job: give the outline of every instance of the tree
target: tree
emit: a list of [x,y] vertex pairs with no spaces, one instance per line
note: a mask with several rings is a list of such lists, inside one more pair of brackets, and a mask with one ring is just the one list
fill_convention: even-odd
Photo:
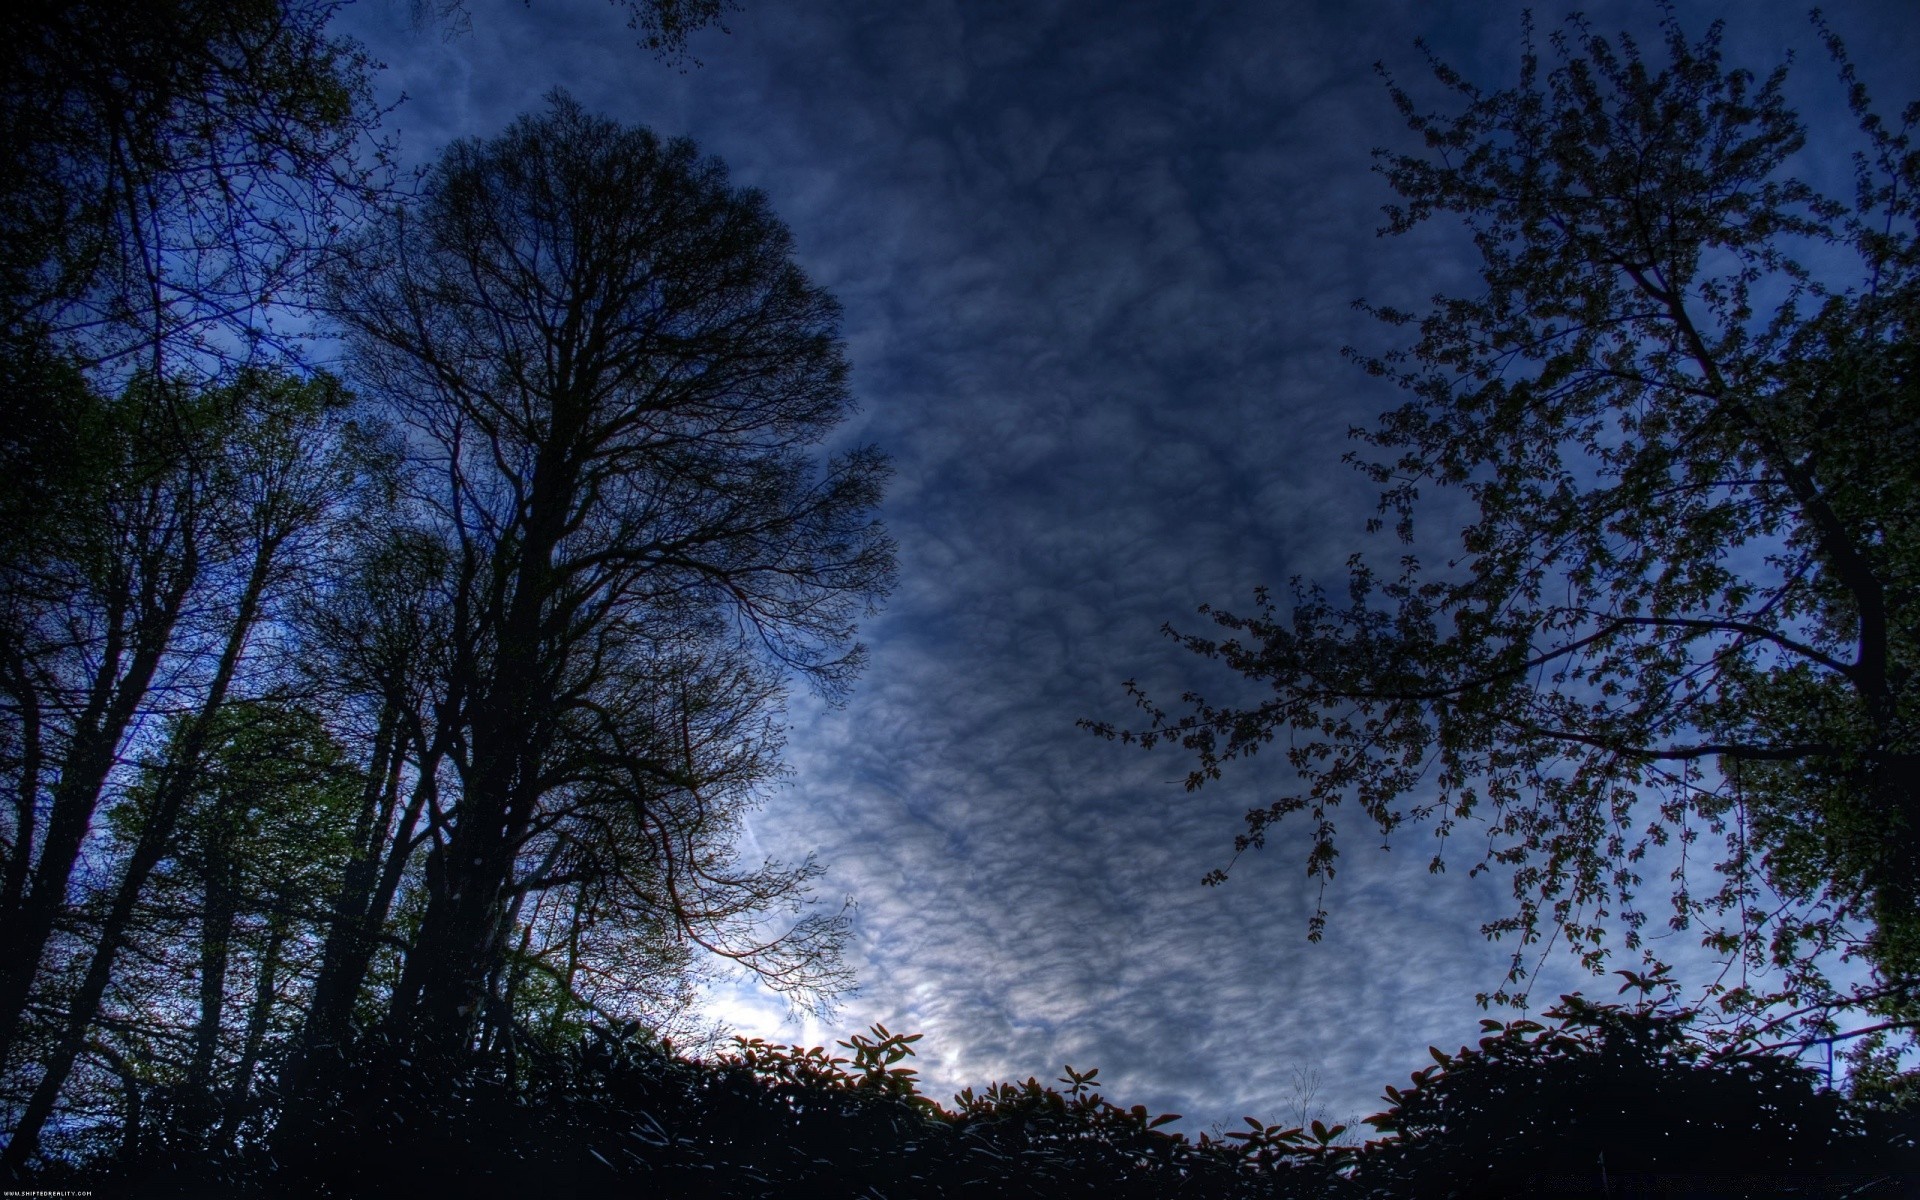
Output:
[[[124,783],[124,763],[160,705],[216,711],[251,627],[286,564],[276,544],[260,560],[238,542],[298,536],[249,524],[277,519],[251,503],[278,486],[239,465],[274,422],[241,398],[301,389],[260,364],[293,348],[272,326],[275,307],[292,302],[329,240],[350,224],[378,174],[355,163],[375,125],[362,56],[324,32],[335,5],[324,0],[162,0],[148,5],[31,0],[8,9],[0,56],[0,466],[0,754],[10,812],[0,836],[0,1063],[14,1065],[21,1022],[32,1002],[48,1003],[43,956],[77,896],[73,886],[103,800]],[[67,1014],[78,1054],[91,1016],[84,1001]],[[15,1131],[9,1163],[33,1146],[31,1119]],[[116,951],[102,945],[94,958],[104,988]],[[63,1067],[42,1078],[56,1092]]]
[[407,1044],[458,1054],[495,1010],[512,927],[526,898],[556,888],[612,886],[678,931],[792,989],[834,983],[841,922],[808,917],[783,937],[739,939],[746,918],[798,895],[813,869],[734,867],[728,842],[740,807],[776,767],[778,673],[794,670],[832,694],[848,685],[861,660],[852,625],[887,589],[892,545],[871,515],[887,468],[871,447],[816,461],[809,450],[850,408],[833,302],[791,263],[791,240],[758,193],[737,189],[689,144],[592,118],[563,96],[544,115],[522,118],[498,139],[455,144],[432,174],[420,205],[394,210],[348,252],[329,301],[349,346],[355,380],[404,427],[410,459],[401,487],[407,516],[444,554],[445,655],[409,753],[427,791],[422,919],[391,1002],[390,1028]]
[[334,887],[322,959],[307,1007],[307,1015],[281,1073],[280,1089],[287,1096],[299,1093],[309,1059],[347,1044],[375,954],[384,937],[416,854],[433,833],[425,818],[430,803],[436,803],[442,756],[433,739],[434,697],[444,693],[449,652],[448,549],[427,531],[407,526],[396,504],[370,506],[340,540],[335,566],[306,599],[294,623],[300,631],[300,660],[308,689],[332,711],[331,727],[362,754],[364,785],[357,804],[346,861]]
[[[172,1115],[175,1137],[216,1147],[230,1142],[250,1104],[254,1078],[265,1053],[276,1001],[321,915],[321,902],[345,855],[349,815],[360,788],[339,747],[315,716],[291,703],[248,701],[230,705],[217,716],[205,762],[178,823],[170,862],[156,869],[151,898],[164,907],[169,899],[195,919],[197,1013]],[[130,833],[144,825],[157,790],[150,785],[139,792],[144,804],[130,805]],[[235,1021],[229,995],[237,974],[251,984],[241,1020]]]
[[[1719,25],[1692,42],[1669,15],[1656,63],[1630,38],[1606,39],[1577,19],[1549,38],[1550,64],[1528,44],[1517,86],[1485,92],[1439,61],[1432,64],[1458,111],[1428,114],[1398,85],[1391,94],[1426,152],[1380,155],[1381,170],[1402,200],[1387,210],[1393,234],[1447,213],[1461,218],[1479,254],[1482,291],[1438,300],[1427,314],[1372,310],[1413,344],[1359,364],[1411,394],[1362,437],[1381,457],[1360,465],[1383,488],[1379,516],[1408,544],[1396,570],[1379,576],[1356,554],[1344,604],[1297,580],[1290,612],[1262,591],[1250,616],[1208,611],[1227,636],[1172,635],[1189,651],[1224,664],[1268,694],[1248,706],[1213,704],[1194,693],[1176,718],[1128,684],[1151,718],[1144,731],[1095,730],[1145,743],[1176,742],[1194,755],[1190,790],[1278,740],[1300,788],[1249,814],[1237,849],[1256,847],[1287,814],[1304,810],[1315,827],[1307,868],[1324,883],[1335,870],[1334,808],[1351,799],[1384,832],[1422,821],[1443,839],[1474,821],[1488,838],[1473,870],[1511,869],[1517,913],[1487,927],[1492,936],[1564,937],[1597,969],[1616,945],[1642,949],[1642,875],[1662,853],[1674,860],[1674,927],[1699,921],[1731,972],[1710,992],[1761,1039],[1797,1019],[1826,1034],[1837,1009],[1862,1005],[1904,1025],[1920,1016],[1920,690],[1920,387],[1915,322],[1920,319],[1920,162],[1906,130],[1884,124],[1829,34],[1861,136],[1853,198],[1835,201],[1789,173],[1807,132],[1784,98],[1785,67],[1763,78],[1721,64]],[[1416,553],[1416,501],[1426,485],[1459,490],[1476,512],[1438,570]],[[1864,957],[1875,979],[1844,991],[1822,971],[1835,954]],[[1723,842],[1700,891],[1698,838]]]
[[[162,0],[138,4],[29,0],[10,9],[0,47],[0,322],[8,355],[44,342],[91,365],[141,366],[157,376],[177,374],[206,354],[226,362],[284,341],[272,329],[273,308],[291,301],[334,233],[351,222],[377,175],[353,160],[375,123],[364,58],[351,44],[326,37],[332,0]],[[33,396],[9,391],[1,400],[8,414],[34,412]]]
[[6,839],[5,947],[0,964],[0,1056],[11,1055],[36,992],[45,1002],[51,944],[73,901],[83,855],[102,803],[127,782],[123,762],[163,708],[178,714],[138,838],[127,854],[108,864],[107,911],[82,954],[84,979],[58,1004],[40,1078],[0,1163],[16,1169],[30,1153],[87,1038],[148,877],[170,847],[176,825],[200,784],[226,704],[271,678],[268,630],[304,581],[353,491],[360,465],[336,380],[244,371],[225,386],[199,391],[139,378],[119,398],[90,406],[61,506],[24,545],[35,552],[0,579],[1,632],[11,668],[4,681],[10,753],[4,763],[16,800]]
[[[9,1138],[0,1169],[21,1170],[50,1120],[69,1131],[92,1121],[87,1062],[105,1062],[125,1088],[125,1146],[138,1143],[144,1089],[158,1081],[175,1093],[173,1133],[228,1142],[287,1005],[312,965],[315,1018],[350,1010],[421,848],[448,831],[435,791],[454,740],[441,738],[433,681],[448,679],[446,614],[404,587],[445,600],[446,546],[398,517],[361,506],[381,449],[364,443],[331,376],[291,371],[314,270],[378,195],[383,162],[362,53],[327,34],[333,0],[162,0],[148,5],[31,0],[8,11],[0,50],[0,612],[0,1062]],[[767,738],[695,754],[738,728],[699,716],[697,703],[769,695],[771,672],[745,689],[721,637],[666,629],[653,630],[669,642],[679,720],[646,707],[660,762],[683,762],[679,783],[717,800],[715,812],[676,816],[673,879],[689,922],[726,923],[740,883],[782,898],[809,872],[725,871],[726,824],[747,762],[770,763]],[[289,849],[271,875],[248,866],[272,850],[282,793],[266,776],[303,758],[296,681],[330,697],[375,698],[364,751],[351,847],[309,837],[310,863]],[[322,681],[287,654],[328,642],[311,595],[338,591],[345,518],[353,509],[358,581],[388,585],[367,653],[322,656],[362,674]],[[669,57],[728,7],[724,0],[633,0],[642,42]],[[579,834],[541,825],[527,850],[560,874],[518,882],[505,912],[512,925],[526,897],[577,883],[563,865]],[[306,893],[338,868],[324,957],[307,963]],[[237,721],[286,751],[250,775],[232,759],[267,744],[236,732]],[[828,920],[772,947],[767,961],[839,928]],[[815,615],[764,624],[806,643]],[[167,971],[192,961],[197,997],[179,993]],[[139,810],[114,837],[98,818]],[[525,962],[541,962],[544,948],[522,939]],[[253,989],[245,1006],[231,993],[236,977]],[[551,926],[536,904],[524,924]]]
[[[357,787],[351,769],[318,720],[290,697],[243,701],[228,704],[214,719],[202,770],[196,772],[161,859],[147,877],[130,920],[122,924],[120,960],[94,1015],[85,1048],[62,1092],[60,1155],[70,1155],[92,1137],[116,1131],[124,1155],[227,1153],[263,1108],[257,1088],[261,1064],[277,1056],[309,982],[325,888],[337,872]],[[146,753],[137,780],[111,804],[100,840],[104,858],[123,861],[135,855],[159,809],[173,745],[189,723],[175,718],[167,743]],[[102,897],[82,905],[72,919],[78,930],[97,942],[113,898]],[[101,1066],[120,1078],[121,1088],[100,1075]],[[46,987],[51,998],[75,988]]]

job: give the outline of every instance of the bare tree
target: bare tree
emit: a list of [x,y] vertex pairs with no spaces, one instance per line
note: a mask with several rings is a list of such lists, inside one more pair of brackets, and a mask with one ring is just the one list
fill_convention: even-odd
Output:
[[[351,223],[383,172],[364,58],[352,44],[327,37],[333,0],[159,0],[133,5],[84,0],[25,0],[11,7],[0,49],[0,323],[9,355],[43,340],[91,365],[142,368],[157,376],[289,346],[273,323],[275,307],[295,300],[333,235]],[[8,392],[5,411],[32,412],[32,393]]]
[[[808,869],[726,867],[727,818],[769,774],[781,673],[797,671],[831,696],[848,686],[861,661],[853,624],[891,582],[892,544],[871,516],[887,468],[871,447],[820,458],[809,452],[850,410],[834,303],[791,262],[791,240],[758,193],[737,189],[690,145],[591,117],[562,95],[494,140],[456,144],[434,171],[421,204],[395,211],[352,248],[331,292],[358,382],[405,428],[411,460],[403,488],[408,513],[445,547],[446,658],[413,751],[430,794],[423,817],[425,910],[390,1007],[396,1032],[447,1053],[469,1047],[489,995],[496,991],[522,897],[565,885],[609,913],[636,903],[790,990],[834,983],[838,919],[807,917],[787,935],[743,942],[723,933],[804,885]],[[444,759],[449,787],[430,784]]]

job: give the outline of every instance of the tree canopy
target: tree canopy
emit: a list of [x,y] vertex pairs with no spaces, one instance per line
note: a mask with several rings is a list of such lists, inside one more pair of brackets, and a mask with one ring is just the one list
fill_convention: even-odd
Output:
[[329,302],[346,335],[355,378],[401,422],[410,455],[401,481],[405,518],[445,551],[446,646],[425,704],[408,716],[422,778],[446,766],[455,779],[437,798],[426,860],[427,910],[394,1005],[443,1034],[476,1008],[500,962],[505,911],[556,887],[591,889],[607,917],[639,902],[678,930],[791,990],[832,979],[836,922],[803,920],[786,936],[730,942],[722,930],[800,888],[811,869],[739,870],[727,851],[736,811],[773,773],[775,671],[798,670],[832,693],[859,667],[853,624],[887,589],[892,545],[871,515],[887,468],[870,446],[814,463],[808,451],[850,408],[834,303],[791,263],[789,236],[757,193],[737,189],[690,145],[591,117],[559,96],[545,115],[523,118],[497,139],[456,144],[443,158],[418,206],[395,211],[348,251]]
[[[366,63],[353,44],[328,36],[332,0],[162,0],[139,4],[28,0],[10,10],[0,61],[0,316],[9,358],[44,342],[90,366],[140,367],[161,375],[288,350],[290,343],[273,323],[277,308],[294,303],[335,233],[350,224],[382,176]],[[11,387],[0,411],[32,414],[31,396]]]
[[[1764,1038],[1787,1011],[1822,1035],[1837,1009],[1860,1006],[1911,1023],[1920,973],[1920,643],[1920,394],[1915,351],[1920,305],[1920,161],[1908,134],[1920,107],[1892,126],[1877,116],[1835,38],[1827,38],[1858,125],[1851,194],[1834,199],[1794,173],[1809,133],[1787,101],[1785,66],[1762,77],[1722,62],[1720,26],[1690,40],[1670,14],[1655,48],[1599,34],[1577,17],[1525,53],[1517,84],[1487,91],[1436,59],[1431,66],[1453,107],[1435,114],[1390,80],[1393,100],[1425,148],[1379,154],[1379,169],[1397,194],[1384,232],[1402,234],[1442,217],[1461,221],[1479,255],[1480,288],[1420,311],[1371,310],[1410,341],[1388,354],[1351,353],[1363,369],[1406,390],[1407,402],[1357,434],[1369,448],[1349,457],[1383,489],[1373,530],[1390,525],[1405,546],[1391,568],[1356,553],[1342,599],[1297,579],[1288,603],[1260,591],[1249,613],[1205,610],[1222,634],[1168,633],[1260,689],[1254,703],[1214,703],[1193,692],[1177,715],[1128,685],[1150,718],[1144,728],[1092,727],[1145,745],[1174,742],[1194,756],[1189,789],[1219,778],[1230,763],[1276,746],[1299,786],[1249,813],[1237,850],[1260,846],[1278,821],[1301,811],[1313,827],[1307,870],[1325,882],[1335,869],[1335,809],[1351,802],[1385,834],[1410,824],[1471,840],[1473,869],[1509,872],[1518,908],[1487,932],[1518,939],[1510,982],[1526,975],[1525,947],[1562,937],[1597,969],[1619,948],[1645,951],[1647,872],[1671,875],[1674,927],[1698,924],[1728,970],[1710,991],[1750,1035]],[[1474,513],[1451,547],[1416,523],[1423,487],[1456,491]],[[1871,982],[1844,987],[1823,969],[1851,956],[1872,965]]]
[[[1701,921],[1731,970],[1711,991],[1738,1026],[1695,1037],[1696,1012],[1563,1001],[1549,1021],[1501,1024],[1388,1094],[1374,1143],[1311,1119],[1189,1138],[1101,1096],[1094,1069],[964,1091],[947,1107],[917,1093],[911,1036],[877,1027],[830,1050],[751,1041],[693,1060],[666,1038],[707,959],[742,965],[802,1004],[845,987],[846,912],[808,906],[817,864],[741,861],[742,818],[780,776],[784,689],[797,678],[837,701],[864,663],[856,631],[892,585],[895,547],[875,516],[889,467],[874,446],[827,449],[854,407],[836,303],[806,275],[770,202],[687,142],[592,116],[561,93],[495,137],[455,142],[408,197],[381,190],[365,59],[327,32],[331,0],[27,1],[0,43],[0,741],[0,1173],[50,1184],[85,1168],[137,1186],[368,1194],[645,1186],[662,1195],[1352,1195],[1513,1190],[1565,1165],[1576,1183],[1660,1172],[1856,1172],[1857,1194],[1889,1194],[1913,1158],[1911,1075],[1886,1036],[1920,1020],[1920,846],[1914,718],[1918,155],[1874,111],[1833,44],[1863,140],[1851,197],[1836,201],[1788,173],[1807,136],[1785,101],[1785,71],[1757,80],[1666,22],[1663,65],[1575,20],[1497,93],[1434,64],[1458,111],[1435,116],[1392,91],[1427,153],[1383,156],[1396,232],[1454,213],[1481,249],[1483,291],[1420,315],[1377,309],[1412,345],[1359,363],[1412,396],[1363,436],[1405,556],[1382,578],[1356,555],[1345,605],[1309,585],[1181,644],[1273,690],[1265,704],[1193,708],[1114,735],[1193,752],[1192,787],[1281,738],[1303,789],[1249,815],[1243,850],[1296,810],[1317,819],[1309,871],[1332,877],[1335,805],[1354,799],[1380,827],[1488,828],[1480,869],[1511,870],[1520,911],[1491,932],[1571,941],[1595,969],[1643,940],[1642,872],[1677,860],[1674,922]],[[1833,1034],[1844,1009],[1873,1011],[1849,1099],[1767,1048]],[[729,0],[618,0],[644,46],[673,59]],[[1478,511],[1443,568],[1414,519],[1423,485],[1460,489]],[[296,312],[339,335],[342,374],[313,370],[274,322]],[[1711,890],[1693,891],[1686,854],[1699,837],[1722,838]],[[1875,972],[1851,991],[1823,973],[1837,954]]]

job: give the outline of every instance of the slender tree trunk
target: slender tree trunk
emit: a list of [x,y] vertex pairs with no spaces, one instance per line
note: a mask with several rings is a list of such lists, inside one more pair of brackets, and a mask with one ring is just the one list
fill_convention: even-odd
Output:
[[[72,876],[124,738],[143,705],[200,569],[197,512],[201,499],[198,476],[186,468],[177,445],[168,442],[149,468],[155,471],[119,500],[129,507],[116,513],[114,501],[90,513],[117,543],[103,578],[81,587],[77,600],[97,613],[104,630],[84,697],[62,752],[56,757],[46,829],[37,864],[28,861],[34,850],[31,837],[16,838],[5,886],[9,906],[0,910],[0,1070],[6,1067],[50,938],[68,904]],[[32,650],[16,645],[10,668],[23,692],[21,704],[39,718],[41,705],[27,703],[34,690]],[[40,797],[23,789],[18,802],[29,809]],[[33,787],[45,770],[35,757]]]
[[45,1063],[45,1070],[4,1152],[0,1152],[0,1171],[18,1172],[37,1149],[39,1137],[86,1041],[92,1022],[112,976],[114,962],[124,940],[141,891],[150,872],[164,855],[184,788],[173,788],[148,822],[122,876],[79,991],[73,999],[60,1037]]
[[221,1147],[233,1145],[249,1109],[253,1078],[257,1069],[272,1008],[277,996],[276,987],[279,964],[286,937],[286,921],[277,915],[270,924],[268,943],[263,952],[242,1052],[224,1109],[217,1140]]
[[[188,586],[197,571],[197,559],[189,543],[178,579],[134,628],[132,654],[127,659],[126,634],[117,628],[110,638],[53,791],[46,836],[37,866],[32,869],[32,887],[0,924],[0,1065],[5,1066],[30,999],[42,956],[68,900],[70,882],[121,743],[147,693],[184,602]],[[14,847],[17,857],[32,852],[24,841]],[[27,871],[23,862],[9,870]],[[124,657],[126,671],[118,673]]]
[[[4,881],[0,881],[0,923],[11,924],[19,915],[36,835],[41,766],[43,759],[41,710],[39,691],[23,658],[16,648],[10,648],[7,659],[8,692],[14,697],[21,725],[21,760],[16,784],[13,847],[5,868]],[[0,1048],[4,1048],[5,1038],[0,1036]]]
[[96,1040],[88,1042],[87,1049],[102,1058],[120,1077],[125,1098],[125,1107],[120,1154],[123,1161],[130,1162],[137,1160],[142,1148],[141,1129],[143,1118],[143,1104],[141,1082],[132,1066],[124,1057],[106,1043]]
[[[351,1014],[371,965],[373,953],[413,851],[414,831],[432,795],[439,754],[437,750],[420,764],[420,771],[407,806],[386,847],[386,862],[369,895],[360,879],[345,879],[335,906],[334,923],[328,937],[307,1018],[278,1079],[283,1129],[297,1129],[305,1118],[313,1077],[315,1056],[346,1041]],[[398,787],[398,754],[389,771],[389,788]],[[377,841],[389,818],[385,814],[373,831]]]
[[231,941],[237,909],[230,850],[224,826],[225,812],[217,812],[205,849],[205,897],[203,902],[199,956],[199,991],[200,1013],[194,1034],[186,1088],[186,1108],[180,1115],[185,1134],[202,1137],[213,1123],[219,1106],[214,1098],[213,1075],[220,1042]]
[[86,1041],[145,882],[169,846],[178,816],[197,779],[215,718],[225,699],[259,610],[279,540],[265,537],[259,544],[216,671],[201,706],[178,740],[157,790],[157,801],[124,871],[80,989],[71,1004],[63,1030],[45,1064],[45,1072],[30,1098],[8,1146],[0,1154],[0,1171],[18,1172],[37,1149],[39,1137]]
[[343,869],[331,908],[321,964],[302,1034],[280,1082],[284,1093],[298,1073],[294,1062],[329,1032],[338,993],[356,991],[361,976],[353,968],[363,923],[373,898],[377,871],[388,835],[404,748],[399,741],[399,716],[391,704],[384,706],[377,727],[354,837],[354,854]]

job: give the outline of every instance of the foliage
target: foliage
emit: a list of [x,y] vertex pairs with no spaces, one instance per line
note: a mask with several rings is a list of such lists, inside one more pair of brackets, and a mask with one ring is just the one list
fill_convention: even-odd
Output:
[[848,1055],[745,1038],[712,1059],[692,1059],[635,1026],[597,1026],[565,1048],[538,1051],[527,1074],[509,1080],[493,1060],[471,1059],[448,1080],[392,1045],[360,1045],[327,1077],[327,1119],[300,1143],[267,1154],[259,1144],[213,1158],[149,1137],[133,1152],[103,1155],[85,1175],[42,1174],[35,1183],[137,1184],[147,1194],[404,1196],[456,1187],[468,1195],[599,1194],[637,1186],[658,1197],[834,1195],[912,1198],[1015,1196],[1381,1197],[1662,1192],[1765,1196],[1805,1193],[1893,1197],[1920,1162],[1914,1117],[1842,1099],[1786,1057],[1718,1054],[1688,1031],[1689,1015],[1671,1008],[1667,979],[1630,977],[1644,997],[1631,1006],[1564,997],[1547,1024],[1490,1022],[1478,1049],[1441,1053],[1404,1088],[1387,1088],[1390,1110],[1369,1120],[1387,1136],[1361,1146],[1337,1144],[1338,1128],[1282,1129],[1247,1118],[1251,1131],[1222,1140],[1167,1131],[1175,1117],[1111,1103],[1099,1094],[1098,1071],[1067,1068],[1057,1090],[1033,1079],[966,1090],[944,1106],[918,1094],[907,1061],[918,1038],[879,1027],[837,1043]]
[[[144,891],[140,927],[130,937],[130,955],[140,966],[122,973],[98,1018],[111,1025],[146,1026],[147,1042],[122,1054],[149,1086],[144,1105],[154,1129],[139,1131],[211,1153],[221,1152],[262,1116],[254,1085],[262,1063],[278,1058],[289,1032],[286,1014],[274,1012],[290,982],[304,974],[325,915],[324,901],[346,855],[352,809],[363,784],[341,747],[312,713],[291,704],[247,700],[229,705],[218,713],[206,760],[178,821],[167,856],[157,865]],[[164,763],[148,762],[142,781],[108,813],[118,839],[129,849],[138,842],[163,784]],[[196,977],[197,1003],[182,1013],[166,999],[183,968]]]
[[[1196,1144],[1156,1127],[1176,1118],[1109,1105],[1085,1085],[1097,1071],[1075,1076],[1066,1095],[1033,1081],[962,1094],[951,1111],[917,1095],[904,1060],[918,1035],[894,1035],[880,1027],[839,1044],[854,1056],[743,1040],[713,1061],[690,1060],[637,1028],[595,1027],[581,1043],[549,1056],[515,1089],[478,1064],[459,1074],[451,1091],[387,1047],[362,1047],[364,1069],[330,1072],[329,1120],[312,1139],[275,1156],[241,1154],[217,1162],[158,1153],[96,1165],[88,1179],[189,1192],[215,1185],[230,1194],[409,1195],[429,1186],[502,1197],[531,1186],[577,1195],[642,1183],[654,1195],[700,1197],[830,1194],[929,1197],[1094,1195],[1156,1197],[1174,1186],[1197,1196],[1269,1196],[1286,1165],[1211,1140]],[[1332,1180],[1324,1171],[1306,1171],[1299,1178]]]
[[[266,695],[275,674],[272,628],[287,612],[289,594],[308,582],[333,523],[351,503],[359,470],[337,381],[248,369],[209,389],[139,376],[112,398],[87,388],[62,419],[58,502],[15,534],[16,558],[0,579],[0,645],[8,668],[0,680],[8,719],[4,765],[13,800],[6,829],[4,885],[0,892],[0,1059],[21,1060],[27,1031],[42,1076],[7,1073],[7,1102],[27,1094],[4,1153],[9,1168],[28,1155],[81,1055],[114,1059],[158,1032],[134,1018],[131,1047],[91,1036],[152,874],[170,854],[182,815],[191,815],[221,743],[228,704]],[[100,811],[139,793],[132,837],[114,847],[91,835]],[[143,790],[127,763],[150,752],[156,765]]]
[[[669,1026],[690,1006],[699,946],[752,964],[789,991],[837,986],[843,917],[798,912],[816,866],[742,865],[732,851],[741,816],[779,771],[778,703],[789,668],[837,695],[858,669],[855,619],[886,590],[891,546],[871,514],[886,469],[877,451],[811,452],[850,405],[833,303],[793,267],[788,236],[757,193],[729,187],[719,163],[578,113],[518,127],[519,143],[457,147],[421,202],[391,210],[364,54],[328,31],[335,0],[27,1],[10,9],[0,62],[0,893],[0,1173],[34,1160],[113,1147],[129,1158],[243,1157],[298,1106],[303,1062],[383,1042],[380,1025],[408,1026],[419,995],[462,1002],[434,1033],[515,1085],[525,1057],[578,1036],[588,1023],[642,1016]],[[468,376],[446,391],[366,370],[364,401],[298,359],[321,263],[370,303],[341,322],[379,342],[381,285],[491,249],[529,270],[499,291],[435,291],[417,313]],[[733,6],[725,0],[635,0],[627,6],[644,45],[670,59]],[[609,361],[527,308],[506,319],[511,346],[471,340],[525,282],[558,288]],[[461,412],[480,387],[531,420],[503,430],[500,409]],[[527,363],[558,356],[564,379],[532,380]],[[465,431],[435,444],[434,403]],[[526,386],[494,393],[503,359]],[[436,493],[435,470],[469,474]],[[415,257],[377,258],[400,241]]]
[[1367,1121],[1392,1137],[1371,1147],[1358,1176],[1378,1195],[1516,1195],[1534,1191],[1698,1191],[1732,1195],[1830,1194],[1842,1186],[1857,1195],[1893,1195],[1918,1168],[1912,1123],[1891,1121],[1816,1085],[1814,1072],[1782,1055],[1719,1052],[1690,1030],[1696,1015],[1671,1004],[1672,980],[1620,971],[1643,998],[1635,1005],[1595,1004],[1574,993],[1543,1014],[1551,1023],[1485,1020],[1479,1045],[1451,1054],[1432,1048],[1433,1064],[1413,1073],[1410,1086],[1385,1089],[1390,1108]]
[[[352,490],[340,391],[330,376],[295,374],[296,339],[274,327],[382,178],[365,61],[351,44],[329,38],[330,0],[28,0],[10,7],[0,48],[0,1101],[9,1135],[0,1169],[17,1168],[59,1100],[72,1091],[69,1128],[88,1126],[108,1110],[93,1067],[105,1068],[132,1110],[166,1056],[166,1022],[146,1020],[149,1002],[164,1004],[143,934],[150,873],[166,859],[181,812],[191,813],[194,777],[225,703],[265,692],[287,601]],[[166,748],[139,832],[118,844],[101,833],[103,809],[131,800],[136,762]],[[144,1001],[121,1011],[112,999],[132,989]]]
[[[1837,1010],[1862,1006],[1910,1022],[1920,965],[1920,690],[1916,317],[1920,319],[1920,162],[1907,128],[1883,124],[1831,38],[1860,132],[1853,197],[1835,201],[1790,174],[1808,133],[1786,101],[1784,67],[1762,78],[1721,63],[1719,26],[1690,41],[1669,13],[1657,58],[1574,19],[1536,54],[1530,28],[1518,86],[1485,92],[1437,60],[1433,70],[1457,109],[1429,115],[1398,85],[1391,93],[1425,152],[1380,155],[1380,169],[1402,200],[1388,209],[1388,232],[1401,234],[1444,214],[1460,218],[1479,253],[1482,290],[1415,312],[1372,309],[1412,345],[1358,363],[1411,395],[1360,436],[1380,457],[1353,459],[1383,490],[1375,530],[1390,522],[1406,547],[1391,572],[1353,557],[1344,602],[1297,580],[1290,606],[1261,591],[1250,616],[1204,609],[1226,636],[1171,635],[1254,685],[1262,697],[1241,707],[1189,695],[1177,717],[1128,684],[1151,719],[1144,730],[1093,729],[1149,746],[1171,741],[1193,754],[1190,790],[1276,742],[1300,788],[1248,814],[1238,850],[1261,846],[1275,824],[1300,811],[1312,826],[1307,871],[1323,883],[1335,872],[1335,808],[1355,803],[1383,834],[1416,823],[1442,838],[1472,830],[1474,870],[1510,872],[1517,910],[1486,932],[1517,937],[1510,983],[1526,976],[1525,947],[1562,938],[1597,972],[1617,949],[1644,951],[1647,873],[1671,871],[1674,928],[1697,924],[1731,973],[1713,993],[1751,1035],[1771,1031],[1761,1014],[1793,1009],[1817,1037]],[[1414,523],[1422,486],[1457,490],[1475,513],[1437,568]],[[1864,957],[1876,979],[1847,991],[1825,973],[1841,957]]]
[[[326,36],[332,0],[161,0],[132,4],[87,0],[25,0],[11,7],[0,55],[0,319],[7,354],[26,353],[42,341],[91,365],[143,366],[155,374],[175,374],[209,353],[222,362],[289,345],[273,328],[272,306],[293,302],[333,235],[350,222],[379,179],[378,151],[368,141],[379,116],[370,103],[366,62],[353,45]],[[32,396],[8,392],[0,412],[32,412]],[[354,160],[373,149],[370,166]]]

